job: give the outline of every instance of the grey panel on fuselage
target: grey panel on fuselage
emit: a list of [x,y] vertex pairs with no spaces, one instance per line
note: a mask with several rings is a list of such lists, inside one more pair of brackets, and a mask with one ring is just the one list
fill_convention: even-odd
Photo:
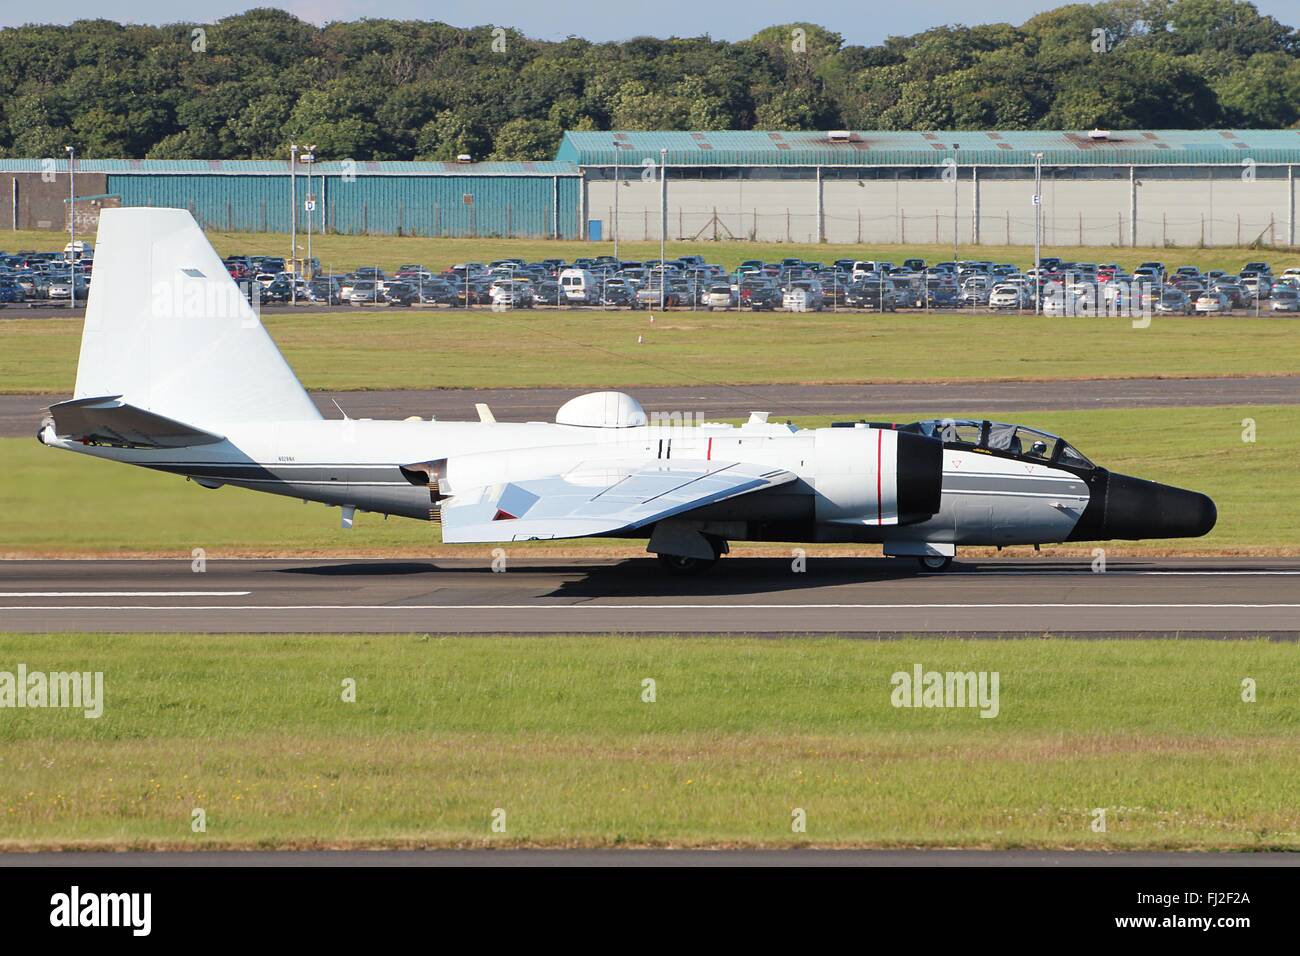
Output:
[[1020,475],[989,473],[944,473],[941,512],[929,521],[908,528],[907,538],[977,545],[1003,545],[1065,540],[1081,515],[1089,498],[1088,487],[1082,479],[1068,472],[1058,472],[1052,475]]
[[158,463],[147,466],[157,470],[258,491],[305,499],[335,506],[351,505],[365,511],[424,520],[430,519],[431,502],[428,486],[410,484],[396,465],[275,464],[222,462],[218,463]]

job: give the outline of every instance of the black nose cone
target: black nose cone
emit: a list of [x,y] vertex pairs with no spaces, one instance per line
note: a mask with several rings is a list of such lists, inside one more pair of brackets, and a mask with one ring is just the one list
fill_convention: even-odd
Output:
[[1217,520],[1217,510],[1213,500],[1203,494],[1133,477],[1111,473],[1106,482],[1098,539],[1150,539],[1203,536],[1213,529]]

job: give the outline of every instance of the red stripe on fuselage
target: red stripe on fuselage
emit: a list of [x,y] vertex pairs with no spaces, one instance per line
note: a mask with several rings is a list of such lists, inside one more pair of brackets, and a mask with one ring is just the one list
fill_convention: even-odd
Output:
[[882,459],[883,447],[883,430],[877,429],[878,440],[877,463],[877,503],[878,517],[877,521],[878,525],[883,524],[882,509],[882,481],[883,463]]

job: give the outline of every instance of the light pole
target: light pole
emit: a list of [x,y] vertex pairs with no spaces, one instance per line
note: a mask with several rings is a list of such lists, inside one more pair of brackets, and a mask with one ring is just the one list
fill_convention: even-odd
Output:
[[75,207],[75,150],[73,146],[69,145],[64,147],[68,155],[69,170],[69,231],[70,241],[68,253],[70,286],[70,308],[75,309],[76,299],[76,290],[75,286],[76,274]]
[[1042,224],[1041,183],[1042,159],[1043,153],[1035,153],[1034,180],[1034,193],[1033,202],[1035,209],[1035,280],[1035,315],[1041,314],[1041,291],[1042,287],[1041,264],[1041,238]]
[[958,236],[959,224],[959,168],[956,157],[959,144],[953,143],[954,154],[953,158],[954,206],[953,253],[954,272],[959,274],[958,257],[958,248],[959,240]]
[[661,311],[665,309],[666,295],[666,271],[665,256],[667,216],[666,203],[666,164],[667,148],[661,148],[661,173],[660,177],[661,209],[661,252],[659,266],[660,275],[661,299],[660,305]]
[[304,207],[307,233],[306,270],[309,280],[312,276],[311,266],[312,252],[312,223],[315,206],[315,197],[312,191],[312,184],[311,165],[315,159],[314,152],[317,147],[313,144],[304,147],[301,159],[306,168],[307,188]]
[[296,305],[296,280],[297,276],[296,261],[296,228],[297,224],[296,189],[296,172],[297,156],[299,148],[297,144],[291,144],[290,177],[291,244],[289,261],[290,265],[289,270],[294,278],[291,284],[291,304]]
[[613,256],[617,261],[619,257],[618,249],[619,241],[619,195],[620,175],[618,151],[618,147],[615,143],[614,188],[613,217]]

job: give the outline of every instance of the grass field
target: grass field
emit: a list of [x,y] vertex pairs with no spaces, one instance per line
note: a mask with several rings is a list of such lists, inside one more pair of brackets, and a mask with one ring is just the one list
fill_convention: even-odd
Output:
[[[415,237],[315,235],[312,251],[324,269],[340,272],[371,264],[390,271],[403,263],[420,263],[436,271],[465,260],[485,262],[514,255],[532,261],[613,254],[613,243],[494,238],[458,239]],[[952,260],[952,244],[821,244],[691,241],[672,240],[666,244],[667,257],[698,253],[708,261],[732,268],[749,258],[775,262],[790,256],[829,263],[837,259],[879,259],[901,263],[905,258],[919,257],[931,262]],[[1117,262],[1130,270],[1145,261],[1162,261],[1169,267],[1194,264],[1200,268],[1240,269],[1247,261],[1267,260],[1278,274],[1286,267],[1300,265],[1300,251],[1224,247],[1210,248],[1177,248],[1096,246],[1044,246],[1041,254],[1073,261],[1101,263]],[[290,255],[289,234],[233,233],[209,230],[207,236],[221,255]],[[1027,269],[1033,262],[1032,246],[983,245],[959,247],[960,258],[1010,262]],[[47,250],[62,249],[65,240],[58,234],[39,231],[7,231],[0,235],[0,246],[7,250],[28,249]],[[641,260],[660,257],[658,240],[619,242],[620,258]],[[306,255],[305,235],[298,235],[299,255]]]
[[[180,478],[49,449],[28,438],[0,439],[0,509],[6,516],[0,554],[147,553],[188,554],[196,546],[212,554],[371,553],[429,554],[438,544],[437,525],[360,514],[353,532],[339,531],[339,511],[314,504],[232,488],[205,490]],[[1300,452],[1300,406],[1039,412],[1018,416],[1030,424],[1063,435],[1095,461],[1110,469],[1205,492],[1217,501],[1219,524],[1207,538],[1153,543],[1163,549],[1193,553],[1259,549],[1292,550],[1300,540],[1300,511],[1277,504],[1300,499],[1296,462]],[[1255,443],[1242,442],[1242,420],[1253,417],[1257,431]],[[446,553],[476,554],[491,546],[466,545],[443,549]],[[616,542],[579,542],[578,548],[596,549],[625,546]],[[800,426],[825,425],[832,419],[794,416]],[[920,416],[901,412],[892,418],[906,422]],[[953,409],[957,413],[979,416],[978,409]],[[514,545],[544,549],[552,545]]]
[[[1155,318],[1149,328],[1134,329],[1129,319],[1054,319],[1010,316],[817,314],[672,312],[651,318],[646,312],[504,312],[422,311],[266,315],[266,325],[305,387],[321,389],[560,386],[565,387],[630,387],[656,385],[1054,379],[1292,374],[1300,367],[1300,322],[1274,318]],[[0,320],[0,392],[72,392],[81,333],[80,319]]]
[[[97,721],[66,710],[9,709],[0,723],[0,847],[59,845],[197,847],[344,845],[792,845],[1300,849],[1300,748],[1300,661],[1292,647],[1261,642],[904,640],[888,641],[629,638],[444,638],[422,636],[0,635],[0,669],[103,671],[105,705]],[[998,672],[998,715],[986,720],[973,709],[910,709],[891,706],[891,675],[920,663],[925,670]],[[207,833],[190,831],[195,808],[206,812]],[[1257,682],[1257,702],[1241,700],[1245,677]],[[794,809],[806,811],[806,833],[791,832]],[[355,704],[340,699],[347,678],[356,681]],[[505,811],[505,833],[490,830],[495,810]],[[1105,833],[1091,828],[1098,808],[1106,810]],[[655,681],[654,702],[643,702],[644,679]]]

